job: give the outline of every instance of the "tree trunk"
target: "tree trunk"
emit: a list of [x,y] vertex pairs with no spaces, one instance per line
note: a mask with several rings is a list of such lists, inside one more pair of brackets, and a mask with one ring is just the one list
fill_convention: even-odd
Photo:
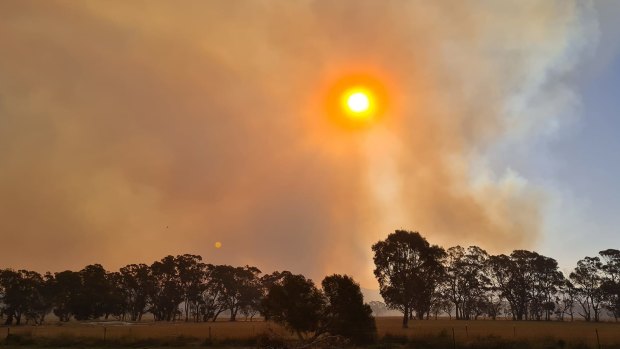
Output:
[[408,307],[405,307],[403,314],[403,318],[402,327],[404,328],[408,328],[408,323],[410,315],[410,312]]

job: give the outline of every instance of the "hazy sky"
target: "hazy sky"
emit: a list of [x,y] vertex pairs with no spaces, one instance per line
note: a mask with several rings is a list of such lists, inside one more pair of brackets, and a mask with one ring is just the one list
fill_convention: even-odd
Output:
[[[519,248],[535,249],[558,259],[564,269],[604,248],[619,247],[620,206],[619,119],[620,58],[618,41],[620,4],[614,1],[284,1],[37,1],[9,0],[0,2],[0,267],[58,271],[98,262],[110,269],[137,262],[149,263],[168,254],[199,253],[210,263],[253,264],[266,271],[287,269],[319,279],[329,272],[352,273],[366,288],[374,288],[370,245],[396,229],[416,230],[442,246],[477,244],[495,254]],[[382,117],[361,130],[343,126],[328,115],[330,93],[343,77],[364,75],[383,85],[386,98]]]

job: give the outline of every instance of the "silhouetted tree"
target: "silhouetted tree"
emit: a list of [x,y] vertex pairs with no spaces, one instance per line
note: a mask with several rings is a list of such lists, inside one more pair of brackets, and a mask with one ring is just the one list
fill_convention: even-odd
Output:
[[555,296],[564,283],[565,279],[563,275],[559,270],[557,261],[552,258],[540,255],[536,253],[534,257],[531,261],[530,279],[532,283],[530,290],[530,319],[534,318],[537,320],[550,320],[552,314],[556,307]]
[[376,336],[376,327],[371,307],[363,302],[363,297],[359,285],[350,277],[346,275],[339,275],[335,274],[325,278],[322,282],[322,288],[327,300],[326,312],[325,314],[326,330],[333,335],[339,335],[348,338],[355,344],[366,344],[374,341]]
[[604,262],[601,267],[603,274],[603,281],[601,285],[601,289],[603,293],[604,301],[604,306],[614,318],[617,322],[620,317],[620,250],[612,249],[609,249],[598,252]]
[[[243,308],[252,306],[261,295],[259,276],[260,272],[258,268],[248,266],[244,267],[236,267],[225,265],[219,265],[215,266],[211,266],[209,273],[210,280],[208,289],[213,293],[218,295],[217,300],[220,304],[218,306],[220,310],[226,309],[230,311],[230,321],[235,321],[238,313]],[[215,321],[216,315],[213,320]]]
[[2,313],[6,316],[5,325],[20,325],[23,318],[27,321],[32,321],[36,324],[42,323],[45,316],[51,309],[51,300],[47,291],[48,284],[40,274],[34,271],[22,270],[15,271],[10,269],[0,270],[0,303],[2,307]]
[[72,311],[74,316],[77,320],[83,320],[96,319],[102,317],[106,312],[106,307],[109,303],[109,295],[110,289],[106,270],[99,264],[95,264],[87,266],[79,272],[80,280],[80,285],[73,301],[73,307]]
[[53,313],[58,317],[61,322],[68,322],[75,313],[76,310],[79,305],[79,295],[82,288],[81,273],[67,270],[59,273],[56,273],[52,282],[52,291]]
[[196,307],[205,286],[203,283],[204,275],[206,271],[206,264],[202,262],[202,256],[185,254],[175,257],[175,262],[178,273],[178,281],[182,294],[182,298],[185,317],[185,322],[189,321],[191,309]]
[[552,309],[547,302],[552,302],[553,289],[545,290],[544,287],[551,287],[551,285],[559,285],[562,277],[557,268],[557,261],[526,250],[514,250],[510,256],[502,255],[489,257],[489,266],[493,275],[492,282],[496,284],[502,295],[508,302],[513,320],[521,320],[538,317],[539,320],[543,313],[550,314]]
[[556,295],[556,302],[557,306],[555,311],[556,315],[559,320],[564,321],[565,315],[570,316],[570,321],[574,321],[574,311],[577,293],[577,291],[573,285],[570,280],[564,279],[563,283],[560,286]]
[[587,321],[599,321],[600,313],[604,298],[604,294],[601,288],[603,282],[602,263],[598,257],[587,257],[578,261],[575,270],[570,274],[570,278],[577,291],[577,300],[581,307],[582,312],[578,313]]
[[150,268],[145,264],[130,264],[120,269],[120,282],[123,292],[124,298],[125,310],[129,315],[130,321],[139,321],[147,311],[149,303],[149,295],[153,288]]
[[447,256],[445,263],[446,276],[444,293],[454,305],[457,319],[469,319],[477,313],[481,311],[486,311],[486,303],[485,293],[490,283],[490,281],[485,272],[488,258],[488,253],[475,245],[465,249],[460,246],[456,246],[447,250]]
[[128,305],[126,296],[126,292],[122,281],[123,278],[120,272],[110,272],[106,274],[107,288],[102,291],[104,298],[103,310],[105,320],[112,316],[117,319],[124,319],[127,312]]
[[203,321],[207,321],[210,320],[215,321],[219,315],[227,309],[227,305],[224,298],[224,294],[219,277],[221,273],[217,267],[217,266],[208,264],[206,268],[206,271],[203,282],[205,286],[200,295],[198,310],[199,314]]
[[325,333],[324,318],[326,303],[325,298],[320,290],[316,288],[312,280],[306,278],[302,275],[296,275],[288,273],[269,286],[268,292],[263,300],[261,308],[262,313],[266,320],[271,320],[282,325],[297,334],[300,340],[314,339]]
[[420,319],[430,311],[432,297],[435,293],[444,271],[441,260],[445,253],[439,246],[431,245],[419,233],[399,230],[389,235],[386,240],[378,242],[373,246],[375,268],[374,273],[380,285],[380,292],[389,307],[400,310],[403,314],[403,328],[408,327],[408,321],[412,311],[415,310]]
[[171,321],[175,319],[177,315],[179,307],[183,300],[183,291],[180,286],[179,277],[176,260],[173,256],[168,256],[159,261],[155,262],[150,266],[152,282],[150,291],[151,305],[150,311],[158,321]]

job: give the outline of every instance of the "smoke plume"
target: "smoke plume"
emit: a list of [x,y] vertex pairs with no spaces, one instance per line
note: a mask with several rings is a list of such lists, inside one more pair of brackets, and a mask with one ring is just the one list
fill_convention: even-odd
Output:
[[[372,287],[370,245],[396,229],[417,230],[440,245],[477,244],[493,253],[534,246],[541,233],[546,193],[510,168],[494,166],[489,156],[499,144],[516,148],[537,137],[550,137],[578,100],[563,78],[596,39],[596,23],[591,6],[585,1],[277,1],[110,1],[3,1],[0,10],[0,266],[58,271],[98,262],[111,269],[130,263],[149,262],[169,254],[198,253],[211,263],[254,264],[265,271],[287,269],[319,279],[329,272],[351,273],[368,287]],[[324,92],[338,77],[362,72],[384,82],[390,105],[377,123],[359,131],[340,127],[325,116]],[[221,250],[212,246],[221,240]]]

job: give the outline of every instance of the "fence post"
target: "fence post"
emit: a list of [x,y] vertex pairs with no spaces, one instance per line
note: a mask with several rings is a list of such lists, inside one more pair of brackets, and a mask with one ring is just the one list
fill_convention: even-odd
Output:
[[600,339],[598,330],[596,327],[595,329],[597,340],[598,349],[601,349]]
[[103,330],[103,341],[105,344],[106,340],[107,329],[104,325]]
[[516,326],[513,326],[513,337],[516,337]]
[[8,339],[10,335],[10,327],[7,327],[7,334],[6,338]]
[[454,327],[452,327],[453,343],[453,348],[456,349],[456,346],[455,333]]
[[466,336],[468,339],[468,327],[466,324],[465,328],[466,332]]
[[213,341],[212,340],[212,337],[211,326],[209,326],[208,330],[209,342]]

